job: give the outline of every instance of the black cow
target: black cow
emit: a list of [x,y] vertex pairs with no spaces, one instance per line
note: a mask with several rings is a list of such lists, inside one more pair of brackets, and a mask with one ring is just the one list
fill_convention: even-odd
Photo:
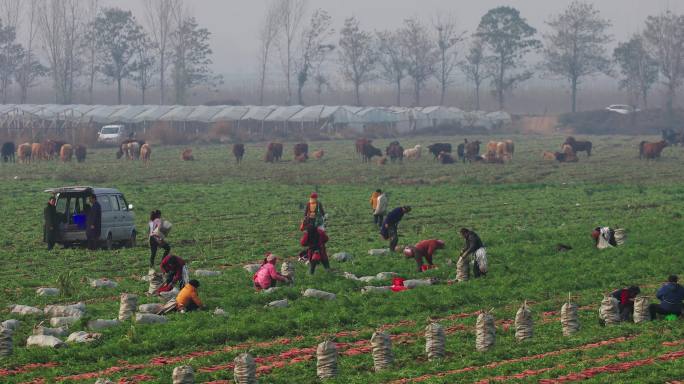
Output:
[[370,162],[373,157],[375,156],[382,157],[382,151],[378,148],[375,147],[371,144],[367,143],[363,145],[362,151],[363,161],[364,163],[369,162]]
[[3,162],[7,163],[8,162],[14,163],[15,161],[15,154],[16,150],[15,145],[13,142],[5,142],[2,146],[0,153]]
[[427,147],[429,151],[429,152],[433,154],[435,159],[437,159],[437,158],[441,152],[447,153],[451,153],[452,152],[452,148],[451,144],[447,143],[437,143],[430,145]]

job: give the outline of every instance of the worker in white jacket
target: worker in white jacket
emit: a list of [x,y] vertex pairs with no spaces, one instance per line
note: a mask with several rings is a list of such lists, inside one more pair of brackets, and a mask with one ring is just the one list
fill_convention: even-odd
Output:
[[374,222],[381,228],[384,218],[385,214],[387,213],[388,205],[388,199],[387,194],[381,191],[379,196],[377,197],[377,201],[376,206],[374,212]]

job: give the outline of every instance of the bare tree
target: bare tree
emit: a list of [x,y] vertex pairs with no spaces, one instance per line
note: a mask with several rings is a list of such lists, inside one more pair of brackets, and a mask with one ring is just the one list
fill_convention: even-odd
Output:
[[480,97],[481,84],[489,77],[489,73],[486,70],[486,59],[484,55],[482,42],[479,38],[474,37],[471,42],[469,50],[464,60],[459,63],[462,71],[468,80],[474,84],[475,104],[476,110],[481,110]]
[[312,69],[325,59],[327,54],[335,48],[333,44],[327,43],[327,41],[335,31],[331,27],[331,18],[325,10],[321,9],[317,9],[312,14],[309,26],[303,31],[300,46],[300,54],[295,63],[297,71],[298,94],[298,104],[304,105],[303,92],[304,87],[308,80]]
[[72,104],[74,97],[74,86],[79,67],[79,52],[82,27],[82,8],[79,0],[42,0],[39,8],[38,17],[40,28],[40,34],[48,61],[55,91],[57,103],[66,104]]
[[405,20],[403,28],[399,32],[401,43],[403,45],[406,56],[407,68],[407,75],[412,78],[414,85],[414,100],[415,106],[420,106],[420,99],[421,91],[425,86],[430,77],[435,73],[435,66],[437,62],[437,54],[426,28],[418,19],[414,18]]
[[294,62],[294,56],[295,40],[299,34],[300,27],[304,17],[307,3],[306,0],[279,0],[280,6],[278,13],[279,19],[281,39],[278,40],[278,46],[281,56],[283,71],[286,78],[287,90],[287,98],[286,102],[289,106],[292,101],[292,81]]
[[24,0],[0,0],[0,19],[2,19],[5,26],[13,28],[17,31],[20,25],[23,10]]
[[670,10],[655,16],[649,16],[646,21],[646,28],[644,32],[645,41],[649,50],[657,61],[667,89],[666,104],[668,111],[672,112],[677,90],[681,86],[684,75],[684,16],[674,14]]
[[360,86],[376,78],[375,69],[378,58],[373,46],[373,36],[368,32],[361,30],[359,22],[356,18],[352,17],[345,20],[344,28],[341,31],[339,59],[342,69],[342,74],[345,79],[354,85],[356,105],[361,105]]
[[641,100],[643,109],[648,108],[648,94],[651,88],[658,79],[659,69],[658,62],[649,54],[644,45],[643,37],[637,33],[629,41],[621,43],[614,50],[614,55],[615,60],[619,66],[622,77],[619,82],[620,88],[628,91],[635,101]]
[[540,41],[534,38],[537,30],[532,27],[520,16],[520,12],[513,7],[502,6],[490,10],[482,18],[477,28],[476,37],[481,39],[488,53],[488,70],[491,75],[492,84],[499,104],[499,109],[504,110],[505,93],[513,89],[519,83],[532,77],[532,72],[525,69],[524,56],[531,51],[539,49],[541,45]]
[[260,46],[258,54],[259,66],[259,104],[263,106],[264,102],[265,83],[267,76],[268,64],[270,59],[272,46],[277,40],[279,29],[280,8],[281,4],[275,1],[270,1],[268,8],[258,34]]
[[88,86],[88,102],[93,105],[94,97],[94,85],[98,70],[97,63],[98,43],[97,45],[95,25],[93,22],[96,18],[99,11],[99,0],[89,0],[85,9],[84,19],[86,22],[84,26],[84,35],[87,37],[82,41],[85,60],[84,65],[85,69],[84,71],[87,78]]
[[133,62],[130,67],[131,79],[141,91],[141,103],[146,105],[146,94],[153,82],[153,78],[157,72],[156,61],[156,54],[158,50],[155,44],[144,31],[133,44]]
[[401,39],[398,32],[383,31],[376,33],[377,37],[377,49],[379,53],[379,61],[381,69],[380,76],[386,81],[396,86],[396,105],[401,106],[402,81],[407,75],[408,62],[407,61],[404,47],[401,43]]
[[611,25],[610,21],[600,17],[600,12],[591,4],[574,0],[564,12],[554,17],[546,23],[550,28],[550,33],[544,34],[545,42],[544,55],[545,59],[543,66],[548,73],[567,79],[571,87],[571,111],[576,113],[577,105],[577,90],[584,77],[609,73],[611,62],[607,55],[606,45],[612,40],[607,30]]
[[180,0],[145,0],[145,14],[152,41],[156,49],[156,54],[158,58],[158,70],[160,80],[159,84],[160,90],[160,104],[165,104],[166,86],[166,74],[170,64],[169,60],[171,44],[171,37],[174,31],[174,13],[183,6]]
[[448,87],[454,82],[452,76],[458,65],[458,54],[456,50],[457,45],[464,40],[465,32],[458,29],[454,16],[437,16],[433,24],[436,31],[436,35],[438,50],[438,57],[437,68],[435,76],[440,85],[440,105],[444,105]]

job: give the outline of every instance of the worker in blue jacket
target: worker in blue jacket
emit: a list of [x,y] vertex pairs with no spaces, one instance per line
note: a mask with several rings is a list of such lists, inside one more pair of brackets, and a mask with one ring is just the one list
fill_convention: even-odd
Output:
[[401,220],[405,214],[411,211],[411,206],[404,206],[396,208],[389,213],[386,217],[381,228],[380,233],[383,238],[390,241],[390,250],[394,252],[398,242],[398,225]]
[[661,301],[660,304],[650,304],[649,309],[651,315],[651,319],[656,319],[657,314],[666,315],[673,315],[680,316],[682,312],[682,302],[684,299],[684,288],[678,282],[678,278],[675,274],[668,277],[668,282],[663,285],[657,292],[656,297]]

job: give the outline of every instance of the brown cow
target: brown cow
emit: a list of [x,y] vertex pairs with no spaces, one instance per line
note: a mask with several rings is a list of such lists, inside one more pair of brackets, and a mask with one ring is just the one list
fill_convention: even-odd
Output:
[[560,153],[555,153],[556,157],[556,159],[560,162],[578,162],[578,157],[577,157],[573,147],[569,144],[565,144],[562,148],[562,152]]
[[188,148],[182,151],[181,158],[184,161],[193,161],[195,160],[193,155],[192,154],[192,149]]
[[390,161],[393,163],[399,160],[399,162],[403,162],[404,153],[404,149],[400,144],[398,141],[393,141],[395,142],[390,143],[385,152],[387,157],[389,157]]
[[575,153],[585,151],[589,157],[591,156],[592,146],[593,146],[591,141],[577,141],[574,137],[570,136],[566,138],[566,139],[561,148],[565,145],[570,145]]
[[308,144],[306,143],[297,143],[299,144],[295,144],[293,151],[295,160],[299,161],[300,162],[306,161],[308,158]]
[[[267,147],[267,151],[266,160],[267,162],[271,162],[280,161],[282,157],[283,149],[283,145],[280,143],[269,143]],[[271,161],[268,160],[270,154]]]
[[667,141],[663,140],[653,143],[642,141],[639,145],[640,154],[639,152],[639,158],[656,159],[660,158],[663,149],[668,146]]
[[25,164],[27,164],[31,162],[32,154],[32,145],[29,143],[23,143],[18,146],[17,153],[17,157],[19,158],[19,162]]
[[439,153],[438,157],[438,161],[442,164],[453,164],[456,162],[455,161],[452,155],[449,153],[443,151]]
[[363,151],[365,146],[368,145],[372,144],[372,140],[370,139],[365,138],[361,138],[356,140],[355,145],[356,154],[360,156],[363,156]]
[[325,154],[325,151],[321,149],[321,150],[314,151],[313,154],[312,154],[315,159],[319,160],[323,158]]
[[481,142],[476,140],[476,141],[466,143],[465,146],[465,158],[470,162],[476,160],[479,155]]
[[497,151],[498,146],[499,142],[497,141],[489,141],[486,148],[486,152],[492,152],[496,153]]
[[151,156],[152,150],[150,145],[146,143],[140,148],[140,156],[142,160],[145,165],[148,165],[151,159]]
[[[63,145],[68,144],[63,141],[48,140],[42,143],[44,153],[44,157],[48,160],[53,160],[59,156],[61,159],[61,149]],[[73,147],[72,150],[73,152]]]
[[42,144],[38,143],[33,143],[31,146],[31,160],[34,162],[39,160],[43,160],[45,156],[44,148],[43,148]]
[[68,144],[63,144],[60,149],[60,160],[63,162],[70,162],[72,159],[73,153],[73,149],[72,145]]
[[233,147],[233,153],[235,157],[237,165],[241,163],[245,153],[245,149],[244,144],[234,144]]
[[81,163],[85,161],[86,159],[87,152],[87,148],[85,146],[81,145],[76,145],[74,149],[74,153],[77,160],[77,162]]

